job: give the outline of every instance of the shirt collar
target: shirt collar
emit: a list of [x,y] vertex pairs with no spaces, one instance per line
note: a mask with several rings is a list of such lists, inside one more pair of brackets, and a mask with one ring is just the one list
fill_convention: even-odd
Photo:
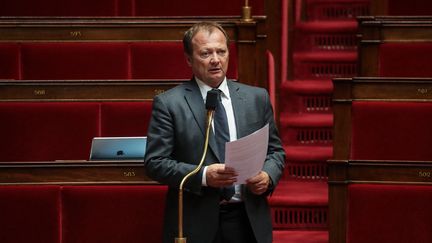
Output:
[[[204,101],[206,100],[207,92],[213,88],[208,85],[202,81],[195,77],[195,79],[198,85],[202,96]],[[230,99],[229,89],[228,88],[226,76],[220,85],[219,85],[218,89],[222,91],[222,98],[225,98]]]

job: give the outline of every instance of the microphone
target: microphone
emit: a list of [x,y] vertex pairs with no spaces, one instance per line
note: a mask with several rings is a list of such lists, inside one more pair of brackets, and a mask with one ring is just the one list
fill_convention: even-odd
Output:
[[199,172],[204,162],[207,152],[210,131],[211,125],[213,119],[214,113],[218,103],[218,95],[219,95],[217,90],[211,90],[207,92],[206,104],[205,104],[207,112],[205,140],[204,145],[202,157],[200,162],[196,168],[185,176],[182,180],[179,187],[178,208],[178,237],[175,238],[175,243],[186,243],[186,237],[183,237],[183,188],[186,181],[192,176]]
[[218,98],[219,92],[213,89],[207,92],[206,105],[206,109],[209,110],[214,111],[216,109],[218,102]]

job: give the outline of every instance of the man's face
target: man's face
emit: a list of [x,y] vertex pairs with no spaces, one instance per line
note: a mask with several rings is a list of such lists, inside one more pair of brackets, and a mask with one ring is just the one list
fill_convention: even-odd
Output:
[[193,74],[199,79],[208,85],[215,88],[218,87],[225,77],[227,71],[229,58],[229,53],[225,36],[220,30],[216,29],[211,34],[206,31],[200,31],[192,38],[192,48],[193,52],[191,56],[186,56],[189,66],[191,66]]

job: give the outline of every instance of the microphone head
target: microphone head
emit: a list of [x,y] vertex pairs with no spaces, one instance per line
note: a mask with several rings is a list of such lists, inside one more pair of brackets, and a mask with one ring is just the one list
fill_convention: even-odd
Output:
[[218,98],[219,92],[216,90],[212,89],[207,92],[206,105],[206,109],[209,110],[215,110],[217,106],[218,102]]

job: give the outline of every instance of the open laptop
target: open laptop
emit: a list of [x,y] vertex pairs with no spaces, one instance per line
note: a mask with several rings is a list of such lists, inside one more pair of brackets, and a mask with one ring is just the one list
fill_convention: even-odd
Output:
[[92,141],[89,161],[90,160],[144,160],[145,153],[147,141],[147,137],[94,137]]

